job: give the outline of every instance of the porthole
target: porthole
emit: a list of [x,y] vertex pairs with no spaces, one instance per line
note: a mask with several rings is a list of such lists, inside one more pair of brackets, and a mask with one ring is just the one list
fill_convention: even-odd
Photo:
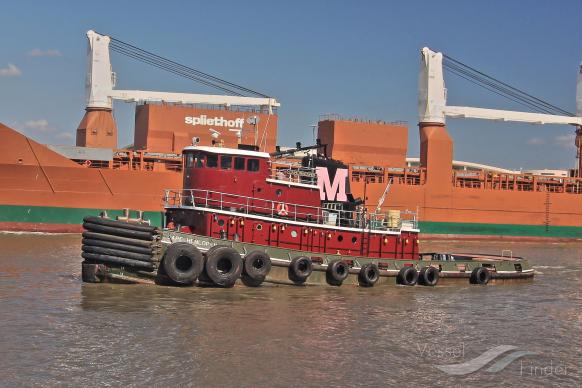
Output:
[[356,244],[357,240],[357,237],[353,236],[351,240],[353,244]]
[[298,235],[297,231],[293,230],[292,230],[290,234],[291,234],[291,237],[296,238]]
[[260,231],[261,229],[262,231],[262,225],[261,224],[257,224],[256,227],[256,229]]
[[280,197],[282,195],[282,191],[281,189],[277,189],[275,193],[277,197]]
[[338,235],[337,240],[340,242],[344,241],[343,240],[343,235]]
[[221,226],[223,226],[225,222],[223,219],[219,219],[218,221],[218,225]]

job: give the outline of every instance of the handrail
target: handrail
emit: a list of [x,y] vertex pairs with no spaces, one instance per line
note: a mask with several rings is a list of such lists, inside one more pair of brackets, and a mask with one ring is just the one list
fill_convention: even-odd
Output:
[[285,219],[304,222],[317,225],[324,225],[357,228],[366,231],[372,231],[401,230],[404,225],[416,229],[417,225],[416,213],[410,212],[403,212],[404,215],[412,215],[412,220],[403,220],[399,218],[391,221],[389,214],[379,213],[369,213],[365,210],[351,211],[289,203],[209,190],[195,189],[187,189],[183,190],[164,190],[164,208],[203,208],[225,210],[246,214],[266,215],[275,219]]
[[291,182],[317,185],[317,177],[315,168],[296,165],[291,163],[271,162],[270,171],[270,177],[274,179]]

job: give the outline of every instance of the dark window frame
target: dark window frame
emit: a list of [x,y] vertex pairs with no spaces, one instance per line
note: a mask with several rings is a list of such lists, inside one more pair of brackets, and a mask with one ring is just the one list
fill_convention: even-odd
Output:
[[247,161],[247,168],[246,170],[250,172],[258,172],[260,169],[260,159],[256,158],[248,158]]
[[[234,159],[234,170],[239,170],[237,171],[245,170],[246,166],[246,158],[238,156],[237,155]],[[242,162],[242,165],[239,163]]]
[[[232,170],[233,166],[233,159],[232,155],[220,155],[220,169],[223,170]],[[228,163],[224,163],[227,161],[228,161]]]
[[217,168],[218,166],[218,155],[216,154],[207,154],[206,161],[207,162],[206,165],[208,168]]

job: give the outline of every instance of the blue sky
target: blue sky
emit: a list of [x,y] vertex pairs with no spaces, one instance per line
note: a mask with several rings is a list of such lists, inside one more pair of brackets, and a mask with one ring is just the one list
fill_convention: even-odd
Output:
[[[417,101],[417,81],[420,47],[427,46],[438,50],[571,112],[575,112],[575,85],[578,67],[582,57],[582,1],[493,1],[483,2],[459,1],[300,1],[286,2],[264,1],[188,1],[5,2],[0,6],[0,121],[44,143],[73,144],[75,130],[84,112],[84,89],[86,50],[85,30],[94,29],[190,66],[276,97],[282,104],[279,114],[279,144],[288,145],[298,140],[310,143],[312,124],[316,123],[320,114],[331,113],[385,120],[406,120],[409,124],[409,156],[418,156]],[[479,162],[514,168],[567,168],[574,166],[573,128],[568,126],[540,126],[471,120],[448,119],[447,126],[455,142],[455,159]],[[120,88],[208,93],[206,88],[112,53],[112,62]],[[452,75],[445,75],[450,104],[521,110],[520,106],[484,91]],[[133,139],[133,105],[119,102],[114,106],[120,132],[120,144],[130,144]]]

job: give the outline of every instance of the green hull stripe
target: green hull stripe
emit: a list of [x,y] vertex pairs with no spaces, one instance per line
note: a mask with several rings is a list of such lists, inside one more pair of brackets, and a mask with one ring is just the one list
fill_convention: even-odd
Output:
[[582,238],[582,227],[572,226],[555,226],[535,225],[497,224],[475,223],[432,222],[430,221],[419,221],[421,233],[430,234],[474,235],[516,236],[533,237],[577,238]]
[[[420,221],[421,234],[481,235],[508,236],[543,237],[570,238],[582,238],[582,227],[562,226],[528,225],[500,224],[471,223],[435,222],[427,221]],[[15,222],[49,224],[81,224],[84,216],[91,215],[98,215],[104,209],[82,208],[73,208],[33,206],[0,205],[0,222]],[[162,212],[144,212],[144,217],[151,221],[152,225],[161,226],[163,218]],[[122,209],[106,209],[110,217],[114,217],[122,214]]]
[[[42,206],[28,206],[0,205],[0,222],[38,223],[41,224],[79,224],[83,223],[83,217],[90,215],[99,215],[104,209],[82,208],[46,207]],[[162,226],[162,212],[144,212],[144,218],[151,221],[152,225],[158,226]],[[124,214],[122,209],[105,209],[109,216],[113,217]],[[136,217],[136,212],[132,212],[131,217]]]

